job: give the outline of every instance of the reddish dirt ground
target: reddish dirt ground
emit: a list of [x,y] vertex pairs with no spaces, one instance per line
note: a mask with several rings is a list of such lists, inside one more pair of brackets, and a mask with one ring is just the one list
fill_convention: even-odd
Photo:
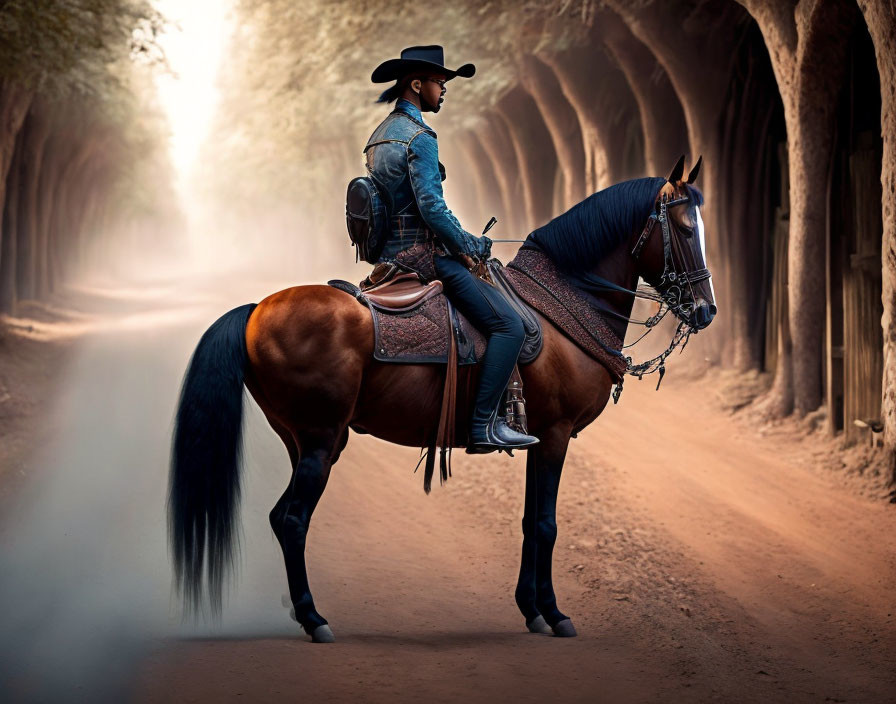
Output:
[[427,498],[408,476],[412,453],[355,435],[335,471],[312,525],[308,559],[317,603],[337,634],[336,645],[312,645],[296,627],[295,637],[239,636],[162,643],[144,664],[134,692],[138,701],[261,701],[297,698],[330,701],[835,701],[891,701],[896,687],[893,589],[896,584],[896,508],[880,498],[871,502],[807,461],[814,439],[798,442],[777,432],[764,437],[744,419],[720,412],[709,378],[694,384],[669,379],[658,394],[650,382],[628,384],[622,401],[573,442],[561,489],[555,582],[562,607],[573,619],[581,636],[570,641],[527,633],[511,599],[519,550],[523,459],[457,457],[454,479]]
[[[4,442],[0,462],[5,495],[18,493],[14,473],[22,468],[32,495],[9,512],[3,547],[9,569],[2,594],[20,630],[9,630],[9,653],[35,652],[21,691],[51,672],[65,671],[53,690],[55,698],[86,699],[81,682],[98,692],[114,677],[114,700],[128,695],[137,702],[321,700],[331,702],[457,701],[676,701],[885,702],[896,692],[893,588],[896,584],[896,512],[880,483],[829,469],[842,457],[835,444],[800,424],[760,425],[748,411],[730,414],[730,377],[715,373],[691,382],[673,365],[658,394],[650,381],[627,383],[622,399],[572,443],[561,488],[554,580],[561,605],[581,634],[575,640],[528,634],[512,599],[519,556],[524,458],[455,456],[453,479],[427,497],[412,470],[418,453],[353,434],[312,522],[307,559],[315,601],[337,634],[335,645],[312,645],[278,602],[285,585],[284,567],[267,525],[267,512],[288,479],[287,457],[255,409],[250,412],[247,437],[247,491],[243,509],[243,564],[221,626],[201,631],[177,627],[176,608],[167,613],[170,574],[164,551],[164,479],[171,410],[187,357],[202,329],[224,308],[213,300],[191,317],[158,313],[150,300],[140,314],[112,315],[103,335],[87,335],[75,344],[6,338]],[[58,424],[38,422],[57,382],[50,368],[66,379],[64,400],[46,415]],[[46,606],[61,598],[74,620],[45,619]],[[30,461],[25,450],[49,434],[60,436]],[[106,312],[134,309],[134,301],[108,304]],[[71,560],[84,564],[73,578]]]

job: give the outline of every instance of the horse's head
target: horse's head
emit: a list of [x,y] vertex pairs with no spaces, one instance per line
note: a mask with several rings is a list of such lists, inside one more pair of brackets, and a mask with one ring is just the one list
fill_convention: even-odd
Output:
[[708,326],[716,313],[714,294],[709,271],[706,267],[704,226],[700,210],[704,200],[700,191],[692,185],[700,171],[702,156],[684,181],[684,155],[674,167],[669,178],[658,194],[654,211],[634,245],[631,253],[638,261],[639,275],[649,284],[657,289],[676,316],[697,331]]

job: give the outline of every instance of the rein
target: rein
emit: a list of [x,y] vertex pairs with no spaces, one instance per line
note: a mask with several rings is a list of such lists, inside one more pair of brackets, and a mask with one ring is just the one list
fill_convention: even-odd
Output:
[[[639,286],[633,290],[615,283],[597,275],[586,272],[569,276],[570,282],[587,293],[616,292],[659,303],[658,312],[645,320],[638,320],[601,305],[594,305],[600,312],[631,324],[644,326],[645,330],[635,341],[617,350],[608,348],[601,340],[596,340],[606,352],[626,359],[626,368],[622,373],[642,379],[646,375],[659,372],[659,376],[656,388],[658,390],[665,373],[665,361],[677,347],[682,353],[691,335],[699,332],[686,321],[692,313],[696,299],[692,285],[712,277],[706,267],[693,271],[678,272],[675,267],[673,249],[678,243],[672,237],[667,209],[690,201],[686,196],[669,200],[664,194],[659,204],[659,211],[650,215],[631,253],[636,261],[658,223],[662,231],[664,267],[658,283],[654,286]],[[632,358],[624,355],[622,350],[632,347],[645,337],[671,312],[681,319],[668,347],[661,354],[638,364],[633,363]],[[622,393],[624,376],[616,383],[612,396],[615,405]],[[689,290],[692,303],[683,303],[683,289]],[[521,242],[528,245],[528,240],[497,239],[492,242]],[[684,259],[679,248],[679,257],[684,264]]]

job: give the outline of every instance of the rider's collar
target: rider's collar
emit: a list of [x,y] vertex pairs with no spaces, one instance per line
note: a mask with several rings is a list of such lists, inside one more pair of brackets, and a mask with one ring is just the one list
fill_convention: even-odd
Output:
[[396,102],[395,110],[403,112],[411,117],[425,127],[430,128],[424,121],[420,109],[411,102],[403,98],[399,98]]

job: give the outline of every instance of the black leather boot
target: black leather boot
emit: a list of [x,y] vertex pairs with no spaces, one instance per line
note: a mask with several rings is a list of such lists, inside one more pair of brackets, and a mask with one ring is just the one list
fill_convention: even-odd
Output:
[[519,432],[508,425],[505,417],[497,415],[497,408],[486,423],[473,423],[471,427],[471,442],[466,452],[470,454],[482,454],[498,450],[521,449],[531,447],[539,442],[538,438]]

